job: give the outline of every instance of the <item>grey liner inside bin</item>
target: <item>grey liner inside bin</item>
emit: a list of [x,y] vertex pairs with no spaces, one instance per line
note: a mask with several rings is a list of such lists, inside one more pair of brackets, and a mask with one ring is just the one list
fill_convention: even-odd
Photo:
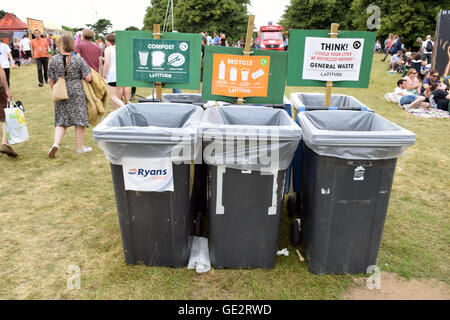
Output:
[[[197,132],[203,113],[202,108],[194,105],[163,103],[140,103],[127,105],[109,114],[93,131],[94,138],[105,153],[105,157],[112,163],[118,165],[122,165],[122,159],[126,157],[149,158],[170,158],[174,161],[188,161],[194,159],[200,148],[199,138]],[[182,150],[186,152],[177,152],[177,158],[173,158],[174,150]]]
[[[325,95],[318,93],[291,93],[291,102],[294,107],[298,109],[305,106],[307,110],[322,109],[328,109],[329,107],[324,107],[325,101]],[[331,97],[330,107],[336,107],[343,110],[371,110],[354,97],[346,95],[333,94]]]
[[415,144],[415,134],[395,124],[375,113],[364,111],[359,112],[347,111],[320,111],[308,112],[301,112],[297,117],[303,130],[303,140],[312,150],[321,155],[338,157],[348,159],[364,159],[371,160],[396,158],[403,154],[407,147]]
[[172,94],[163,94],[162,98],[163,102],[191,104],[203,107],[208,102],[202,100],[201,94],[189,93],[174,93]]
[[[285,170],[290,164],[301,137],[301,130],[284,110],[272,108],[263,108],[259,106],[241,106],[236,105],[223,107],[206,109],[199,128],[205,145],[203,157],[206,163],[217,166],[222,165],[233,169],[264,171]],[[272,155],[272,152],[279,155],[269,165],[262,162],[262,155]],[[232,161],[224,160],[225,159],[232,159]],[[214,153],[210,152],[214,148]]]

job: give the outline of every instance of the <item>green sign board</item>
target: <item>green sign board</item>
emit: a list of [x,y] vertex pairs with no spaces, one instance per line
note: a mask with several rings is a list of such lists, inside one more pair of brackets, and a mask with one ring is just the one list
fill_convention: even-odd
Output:
[[133,40],[133,80],[139,81],[177,83],[185,83],[189,82],[189,53],[190,41],[172,40],[135,39]]
[[205,46],[204,53],[204,64],[202,90],[202,100],[217,100],[236,103],[239,96],[244,99],[244,103],[263,104],[282,104],[285,90],[287,61],[287,53],[282,51],[264,50],[251,50],[254,52],[249,56],[244,56],[242,48],[214,46]]
[[116,59],[117,81],[117,86],[152,87],[155,82],[161,82],[163,87],[169,88],[199,90],[200,86],[201,56],[201,36],[198,34],[176,33],[163,33],[160,40],[153,39],[152,31],[116,31]]
[[338,38],[329,38],[329,30],[289,30],[289,41],[287,83],[288,86],[311,86],[316,87],[325,86],[327,81],[333,81],[333,87],[363,88],[367,88],[369,84],[376,34],[375,32],[346,31],[339,31]]

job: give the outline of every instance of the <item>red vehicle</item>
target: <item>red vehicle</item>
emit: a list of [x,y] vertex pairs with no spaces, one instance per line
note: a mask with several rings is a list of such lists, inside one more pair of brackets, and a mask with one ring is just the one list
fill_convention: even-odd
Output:
[[261,26],[259,32],[260,43],[261,49],[266,50],[273,50],[284,51],[284,44],[282,32],[284,27],[280,26],[274,26],[270,21],[268,26]]

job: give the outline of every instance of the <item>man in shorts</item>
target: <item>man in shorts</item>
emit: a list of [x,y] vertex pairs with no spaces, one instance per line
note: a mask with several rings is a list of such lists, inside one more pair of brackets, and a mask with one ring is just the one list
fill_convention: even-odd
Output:
[[11,96],[4,71],[0,65],[0,120],[2,132],[2,144],[0,147],[0,153],[5,154],[9,156],[14,158],[19,155],[8,145],[8,143],[6,132],[6,121],[4,109],[7,107],[8,99],[12,101],[12,96]]

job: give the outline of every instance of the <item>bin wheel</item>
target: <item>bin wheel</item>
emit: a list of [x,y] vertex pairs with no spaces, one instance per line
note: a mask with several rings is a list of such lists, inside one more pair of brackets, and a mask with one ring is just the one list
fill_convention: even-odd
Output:
[[195,229],[195,235],[197,236],[201,236],[202,228],[202,212],[197,212],[196,216]]
[[296,209],[296,201],[295,196],[290,195],[288,199],[287,204],[288,217],[293,217],[295,215]]
[[290,241],[293,246],[298,246],[300,243],[300,219],[292,219],[290,225]]

